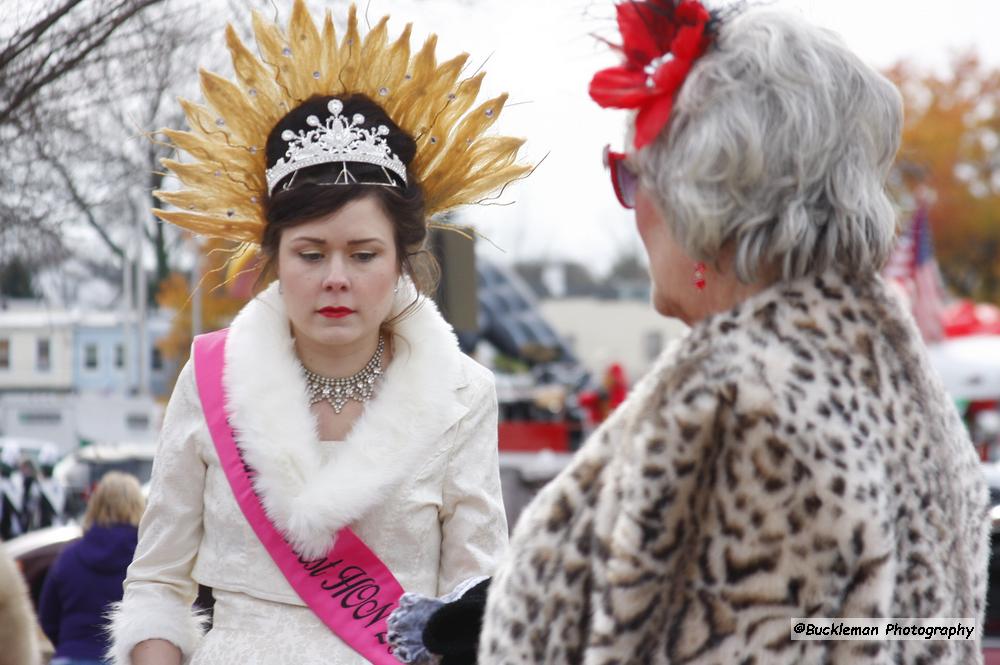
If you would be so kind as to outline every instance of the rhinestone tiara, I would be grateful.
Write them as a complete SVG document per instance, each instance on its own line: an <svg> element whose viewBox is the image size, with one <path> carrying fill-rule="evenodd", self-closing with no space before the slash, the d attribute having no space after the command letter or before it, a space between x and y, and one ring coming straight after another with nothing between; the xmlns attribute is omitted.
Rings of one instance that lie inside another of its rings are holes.
<svg viewBox="0 0 1000 665"><path fill-rule="evenodd" d="M315 115L307 116L306 123L315 129L298 131L284 130L280 137L289 144L285 155L265 172L269 195L278 183L289 174L304 168L327 163L366 163L382 167L398 175L403 183L407 183L406 168L403 162L393 153L384 137L389 134L388 126L382 125L368 129L361 126L365 121L363 114L355 114L349 119L342 114L343 104L339 99L329 101L327 107L331 114L324 123ZM351 175L345 169L336 184L353 184ZM394 180L388 177L385 184L397 186Z"/></svg>
<svg viewBox="0 0 1000 665"><path fill-rule="evenodd" d="M387 15L365 31L356 6L348 3L345 30L335 29L331 13L318 22L310 13L305 0L293 0L290 17L284 26L258 12L253 19L256 48L244 43L232 26L227 27L225 40L232 61L232 79L204 70L199 73L204 103L180 100L188 126L185 130L165 128L163 134L188 159L164 159L163 164L179 183L179 188L154 192L163 205L153 209L157 218L196 234L238 242L228 263L226 283L230 284L259 257L258 249L266 233L269 188L268 167L275 165L265 157L267 138L289 112L318 95L328 100L361 93L376 102L392 122L367 114L368 125L394 124L415 140L415 156L405 164L406 181L422 184L427 228L461 230L437 215L464 205L484 205L502 195L508 185L527 176L533 167L518 160L524 140L492 133L509 96L505 93L479 100L485 74L480 68L470 76L468 55L438 59L437 36L429 35L421 46L413 42L410 26L391 39ZM349 182L363 164L344 162L326 165L320 180ZM404 187L400 175L386 167L370 166L369 184ZM282 157L289 144L279 137L284 125L276 133L271 160ZM272 187L275 193L296 177L294 170ZM315 114L325 123L328 112L324 101ZM302 122L303 131L316 129ZM315 182L319 185L334 185L338 182Z"/></svg>

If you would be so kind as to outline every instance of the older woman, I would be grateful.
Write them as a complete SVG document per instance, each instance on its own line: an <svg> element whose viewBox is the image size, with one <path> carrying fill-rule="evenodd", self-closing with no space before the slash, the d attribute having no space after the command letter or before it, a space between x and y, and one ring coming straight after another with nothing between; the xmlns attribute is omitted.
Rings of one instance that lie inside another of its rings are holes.
<svg viewBox="0 0 1000 665"><path fill-rule="evenodd" d="M656 311L690 323L690 335L662 357L625 403L524 513L513 535L511 555L492 582L479 649L479 663L962 663L981 663L978 641L791 641L792 617L983 617L987 553L986 493L975 455L953 406L929 366L920 336L878 275L893 242L894 211L883 185L900 141L901 99L890 83L859 60L836 36L785 14L753 9L721 20L694 2L658 2L619 6L626 65L596 75L590 92L602 104L639 109L630 128L634 149L611 161L618 196L632 208L649 257Z"/></svg>

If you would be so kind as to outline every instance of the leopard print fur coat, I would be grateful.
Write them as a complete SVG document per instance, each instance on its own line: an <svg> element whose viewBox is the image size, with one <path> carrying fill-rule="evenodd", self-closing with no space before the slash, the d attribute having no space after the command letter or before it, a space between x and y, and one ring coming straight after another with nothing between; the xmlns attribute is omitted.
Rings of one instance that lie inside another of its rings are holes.
<svg viewBox="0 0 1000 665"><path fill-rule="evenodd" d="M880 278L829 274L774 286L729 311L699 323L675 349L666 353L628 399L524 512L513 535L510 554L495 577L488 600L478 662L485 665L523 663L754 665L882 664L971 665L982 662L979 641L791 641L791 617L974 617L982 626L988 551L987 492L974 451L955 409L930 369L920 336Z"/></svg>

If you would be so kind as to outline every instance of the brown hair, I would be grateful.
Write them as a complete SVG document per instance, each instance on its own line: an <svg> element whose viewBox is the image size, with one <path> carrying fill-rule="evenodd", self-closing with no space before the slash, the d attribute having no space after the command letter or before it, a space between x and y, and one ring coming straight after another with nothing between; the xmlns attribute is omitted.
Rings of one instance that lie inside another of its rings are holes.
<svg viewBox="0 0 1000 665"><path fill-rule="evenodd" d="M343 168L340 163L326 164L305 168L291 174L278 183L265 203L266 224L261 243L266 262L262 276L268 280L274 275L281 235L285 230L336 212L350 202L367 197L374 199L392 223L399 270L412 279L419 293L430 295L436 288L440 270L434 257L426 248L427 231L423 188L408 169L406 185L397 179L397 187L374 183L385 183L386 175L381 166L352 162L349 168L352 176L359 182L355 185L329 186ZM286 129L295 132L309 129L306 118L313 115L323 118L329 115L327 103L338 98L343 104L342 115L349 117L359 114L364 116L364 128L386 125L389 131L385 138L392 152L409 168L416 153L416 144L413 138L397 126L381 107L364 94L345 96L314 96L287 114L270 132L266 146L268 168L284 156L287 144L280 136ZM386 325L391 325L411 312L417 304L417 299Z"/></svg>
<svg viewBox="0 0 1000 665"><path fill-rule="evenodd" d="M93 526L110 526L116 524L129 524L137 527L145 507L145 501L138 480L132 475L116 471L110 471L102 477L89 500L83 521L83 530L87 531Z"/></svg>

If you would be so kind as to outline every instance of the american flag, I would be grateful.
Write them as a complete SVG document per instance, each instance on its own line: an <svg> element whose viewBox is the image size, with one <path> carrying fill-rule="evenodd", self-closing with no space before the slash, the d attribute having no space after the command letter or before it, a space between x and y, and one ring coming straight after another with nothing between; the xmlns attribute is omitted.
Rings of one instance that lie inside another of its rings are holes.
<svg viewBox="0 0 1000 665"><path fill-rule="evenodd" d="M907 296L912 313L925 341L929 343L943 340L943 317L945 305L945 293L934 254L927 205L922 203L918 207L910 224L900 236L892 254L884 269L885 276L899 285Z"/></svg>

